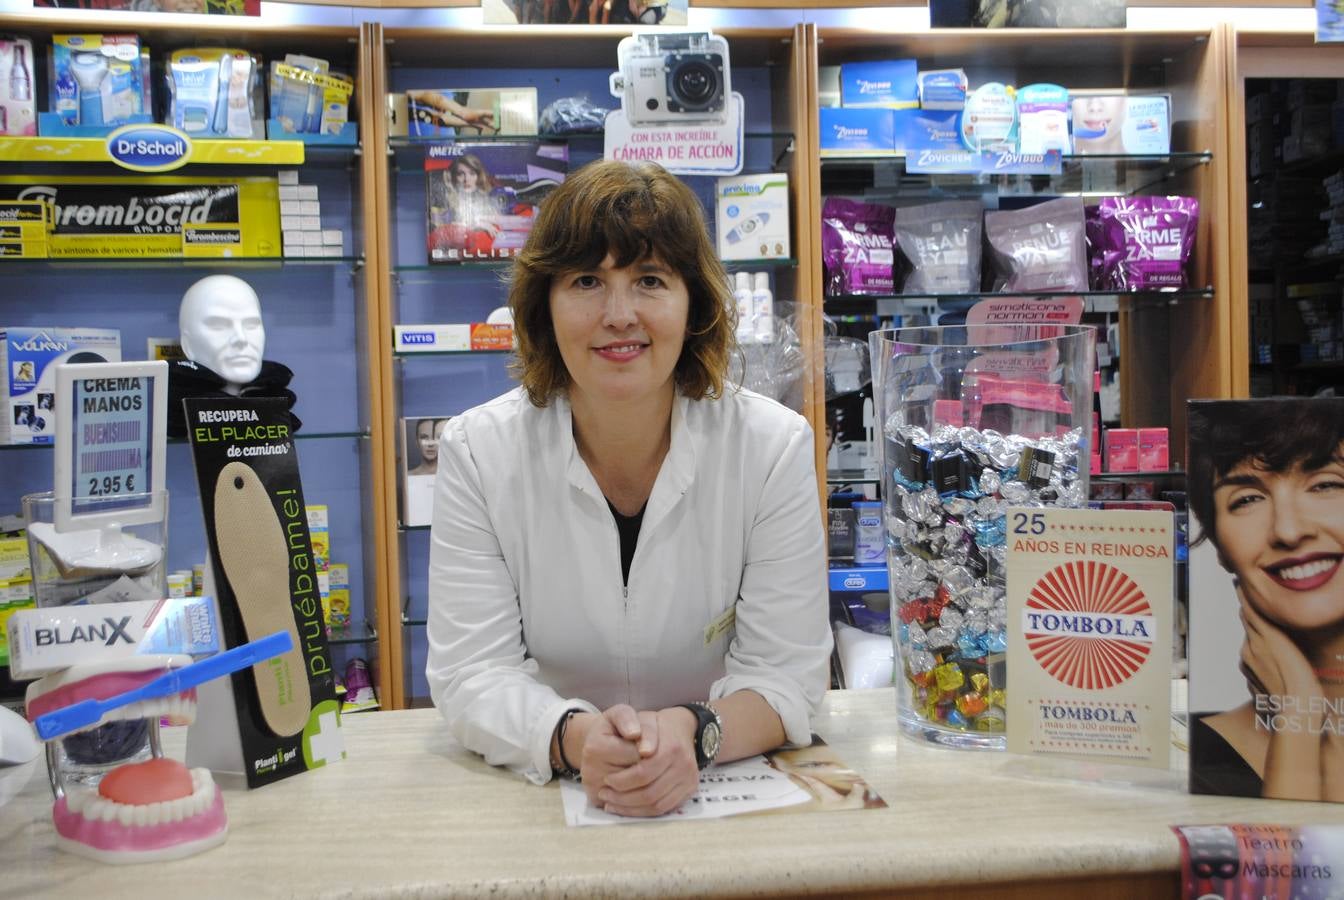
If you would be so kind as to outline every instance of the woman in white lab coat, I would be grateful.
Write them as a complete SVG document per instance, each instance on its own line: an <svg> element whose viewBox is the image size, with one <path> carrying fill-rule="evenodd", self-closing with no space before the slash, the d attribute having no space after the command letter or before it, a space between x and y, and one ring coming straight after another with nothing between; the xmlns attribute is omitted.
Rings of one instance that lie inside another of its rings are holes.
<svg viewBox="0 0 1344 900"><path fill-rule="evenodd" d="M544 204L513 271L509 297L517 331L520 388L450 420L440 443L430 554L427 676L433 700L462 744L540 784L557 774L580 775L591 804L612 813L647 816L668 812L694 794L702 767L812 740L809 721L827 685L830 647L824 537L815 476L813 433L802 417L775 402L725 382L735 328L732 293L706 228L699 200L685 185L656 165L598 161L573 174Z"/></svg>

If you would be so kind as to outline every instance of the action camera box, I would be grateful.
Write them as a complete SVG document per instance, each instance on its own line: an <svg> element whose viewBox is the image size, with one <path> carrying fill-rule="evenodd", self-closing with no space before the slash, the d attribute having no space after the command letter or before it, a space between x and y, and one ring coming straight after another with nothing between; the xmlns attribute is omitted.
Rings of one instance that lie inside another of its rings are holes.
<svg viewBox="0 0 1344 900"><path fill-rule="evenodd" d="M54 442L56 393L54 366L61 363L121 362L120 333L114 329L35 327L0 327L0 363L6 388L0 426L0 444L50 444Z"/></svg>
<svg viewBox="0 0 1344 900"><path fill-rule="evenodd" d="M721 261L788 258L790 254L789 189L787 173L767 173L719 178L716 184L716 214L715 221L718 251Z"/></svg>

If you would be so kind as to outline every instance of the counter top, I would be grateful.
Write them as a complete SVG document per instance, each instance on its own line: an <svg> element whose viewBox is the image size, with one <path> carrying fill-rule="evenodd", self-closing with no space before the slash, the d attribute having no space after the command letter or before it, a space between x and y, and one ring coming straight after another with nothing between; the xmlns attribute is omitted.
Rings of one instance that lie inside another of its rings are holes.
<svg viewBox="0 0 1344 900"><path fill-rule="evenodd" d="M186 860L141 866L103 866L55 849L50 797L40 760L19 796L0 808L0 897L305 897L574 896L797 895L834 892L948 896L948 883L977 883L976 897L1029 897L1052 892L1100 897L1175 894L1180 847L1170 825L1219 822L1338 823L1339 805L1193 796L1171 789L1109 786L1006 774L1006 755L935 748L897 735L894 690L831 691L814 729L886 799L889 808L606 827L566 828L557 784L539 787L488 765L453 742L435 710L365 713L343 718L348 759L251 792L225 791L231 833L223 846Z"/></svg>

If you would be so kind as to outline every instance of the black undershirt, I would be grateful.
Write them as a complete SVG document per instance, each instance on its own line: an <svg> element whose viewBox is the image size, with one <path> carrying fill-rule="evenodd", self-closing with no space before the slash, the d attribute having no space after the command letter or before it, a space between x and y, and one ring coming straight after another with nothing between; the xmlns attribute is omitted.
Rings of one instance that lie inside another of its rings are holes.
<svg viewBox="0 0 1344 900"><path fill-rule="evenodd" d="M619 535L623 584L628 584L629 573L647 502L632 516L625 516L618 511L608 499L608 505L614 517L618 530Z"/></svg>

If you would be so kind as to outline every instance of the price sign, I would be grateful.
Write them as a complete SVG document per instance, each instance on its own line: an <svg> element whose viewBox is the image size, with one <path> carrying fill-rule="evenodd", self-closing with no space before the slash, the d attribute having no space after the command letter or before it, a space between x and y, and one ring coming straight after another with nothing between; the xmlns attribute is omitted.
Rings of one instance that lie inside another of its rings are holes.
<svg viewBox="0 0 1344 900"><path fill-rule="evenodd" d="M56 495L58 529L96 527L101 520L122 525L156 520L162 516L167 368L165 361L63 365L57 368Z"/></svg>

